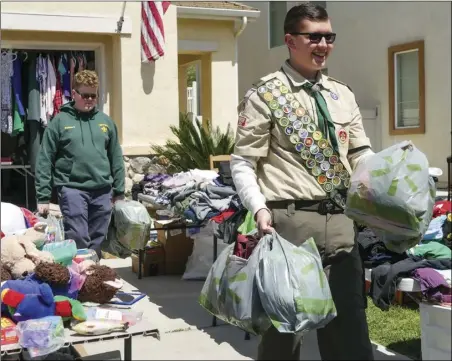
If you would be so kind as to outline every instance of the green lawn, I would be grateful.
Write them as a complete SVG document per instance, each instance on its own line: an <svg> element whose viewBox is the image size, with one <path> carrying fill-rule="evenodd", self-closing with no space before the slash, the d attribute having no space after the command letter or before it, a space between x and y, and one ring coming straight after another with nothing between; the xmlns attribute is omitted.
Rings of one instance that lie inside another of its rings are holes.
<svg viewBox="0 0 452 361"><path fill-rule="evenodd" d="M374 305L369 296L368 303L367 316L371 340L394 351L416 360L421 360L421 345L420 314L417 307L410 308L410 306L403 307L396 305L391 306L389 311L382 311Z"/></svg>

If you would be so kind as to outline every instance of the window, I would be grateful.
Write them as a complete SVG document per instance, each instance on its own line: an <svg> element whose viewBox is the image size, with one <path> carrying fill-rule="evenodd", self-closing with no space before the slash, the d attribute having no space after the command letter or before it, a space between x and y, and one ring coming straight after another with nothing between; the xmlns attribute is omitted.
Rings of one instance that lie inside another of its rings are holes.
<svg viewBox="0 0 452 361"><path fill-rule="evenodd" d="M269 44L270 48L273 48L281 46L285 44L284 39L284 21L287 11L287 1L268 1L269 7Z"/></svg>
<svg viewBox="0 0 452 361"><path fill-rule="evenodd" d="M424 71L424 40L411 43L393 46L388 49L389 81L389 131L390 135L425 134L425 94Z"/></svg>

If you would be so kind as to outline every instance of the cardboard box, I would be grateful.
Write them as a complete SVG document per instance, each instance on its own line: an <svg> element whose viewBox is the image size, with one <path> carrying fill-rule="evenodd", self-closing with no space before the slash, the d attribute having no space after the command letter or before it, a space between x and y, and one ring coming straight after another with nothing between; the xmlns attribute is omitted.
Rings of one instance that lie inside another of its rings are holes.
<svg viewBox="0 0 452 361"><path fill-rule="evenodd" d="M147 249L144 252L144 261L143 259L141 274L142 272L142 277L156 276L165 274L165 251L163 247L155 247L157 248ZM138 273L139 262L138 255L132 253L132 272Z"/></svg>
<svg viewBox="0 0 452 361"><path fill-rule="evenodd" d="M16 326L13 321L8 318L4 317L1 317L1 346L5 345L16 344L19 342L18 335L16 330Z"/></svg>
<svg viewBox="0 0 452 361"><path fill-rule="evenodd" d="M170 220L156 220L154 223L156 228L166 228L170 227L174 229L159 230L157 236L158 241L163 244L165 251L165 274L172 275L181 275L185 272L185 268L187 261L193 250L193 239L187 237L186 232L185 223L181 222L180 219L172 219Z"/></svg>

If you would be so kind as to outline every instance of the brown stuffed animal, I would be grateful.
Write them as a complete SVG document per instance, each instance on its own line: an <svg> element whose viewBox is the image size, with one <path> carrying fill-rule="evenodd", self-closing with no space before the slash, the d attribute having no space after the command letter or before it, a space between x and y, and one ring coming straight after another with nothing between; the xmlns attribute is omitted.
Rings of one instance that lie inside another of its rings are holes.
<svg viewBox="0 0 452 361"><path fill-rule="evenodd" d="M116 293L123 285L116 272L109 267L102 265L90 265L85 271L86 279L79 293L78 298L79 302L92 302L102 304L109 302L114 297Z"/></svg>
<svg viewBox="0 0 452 361"><path fill-rule="evenodd" d="M70 278L70 273L68 268L60 264L55 263L51 264L47 263L41 263L36 266L35 271L35 277L41 281L48 284L52 287L55 286L64 286L69 284Z"/></svg>
<svg viewBox="0 0 452 361"><path fill-rule="evenodd" d="M12 279L12 278L11 274L6 267L2 264L0 270L1 274L0 275L0 281L2 282L7 281Z"/></svg>

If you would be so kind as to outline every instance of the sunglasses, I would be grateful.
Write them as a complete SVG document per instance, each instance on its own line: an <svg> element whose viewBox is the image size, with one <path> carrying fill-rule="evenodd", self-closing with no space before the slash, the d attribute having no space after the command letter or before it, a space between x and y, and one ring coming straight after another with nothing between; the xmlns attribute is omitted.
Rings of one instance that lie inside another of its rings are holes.
<svg viewBox="0 0 452 361"><path fill-rule="evenodd" d="M324 38L327 44L332 44L335 42L336 38L336 33L314 33L296 32L292 32L291 35L304 35L308 36L310 42L316 44L320 43L323 37Z"/></svg>
<svg viewBox="0 0 452 361"><path fill-rule="evenodd" d="M81 93L80 91L76 90L75 90L77 94L81 95L80 96L83 100L87 100L91 99L93 100L97 99L97 94L93 93L95 94L89 93Z"/></svg>

